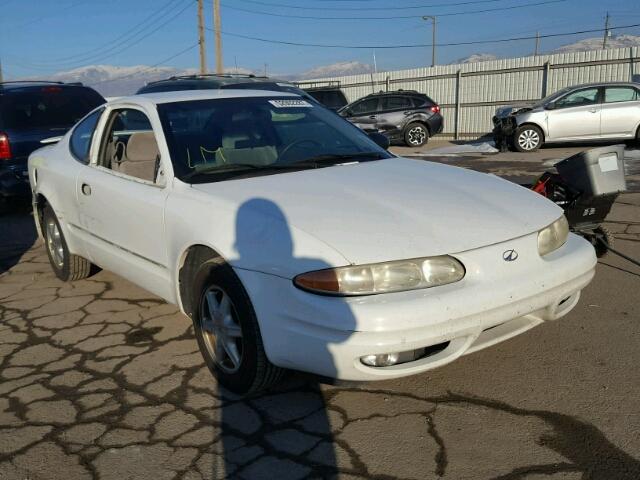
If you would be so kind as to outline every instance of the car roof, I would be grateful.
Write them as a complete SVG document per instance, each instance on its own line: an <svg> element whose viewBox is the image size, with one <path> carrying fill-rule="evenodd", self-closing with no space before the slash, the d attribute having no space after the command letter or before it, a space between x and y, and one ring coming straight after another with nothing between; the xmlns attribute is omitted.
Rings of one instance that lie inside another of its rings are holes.
<svg viewBox="0 0 640 480"><path fill-rule="evenodd" d="M294 86L291 82L268 77L242 74L196 74L192 75L185 75L172 77L147 83L142 89L155 86L178 83L183 84L189 84L198 85L203 83L209 83L215 86L220 86L247 83L285 83Z"/></svg>
<svg viewBox="0 0 640 480"><path fill-rule="evenodd" d="M640 84L636 82L614 81L609 82L597 82L587 83L569 86L564 88L573 90L573 89L593 87L608 86L633 86L640 89Z"/></svg>
<svg viewBox="0 0 640 480"><path fill-rule="evenodd" d="M17 81L8 81L0 83L0 93L32 89L35 88L40 88L50 86L65 88L70 87L78 87L89 88L80 83L68 83L52 81L26 80L21 80Z"/></svg>
<svg viewBox="0 0 640 480"><path fill-rule="evenodd" d="M139 104L156 105L168 103L215 99L238 98L269 97L301 97L297 93L290 92L243 89L209 89L207 90L191 90L160 92L144 93L115 99L109 102L111 104Z"/></svg>

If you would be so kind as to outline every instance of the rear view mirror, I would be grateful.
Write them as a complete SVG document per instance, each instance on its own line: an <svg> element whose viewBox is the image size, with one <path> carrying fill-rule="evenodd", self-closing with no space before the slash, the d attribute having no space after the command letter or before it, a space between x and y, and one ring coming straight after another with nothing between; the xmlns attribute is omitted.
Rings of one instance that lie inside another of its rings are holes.
<svg viewBox="0 0 640 480"><path fill-rule="evenodd" d="M369 138L374 141L377 145L386 150L389 148L390 143L388 137L378 132L372 132L368 133Z"/></svg>

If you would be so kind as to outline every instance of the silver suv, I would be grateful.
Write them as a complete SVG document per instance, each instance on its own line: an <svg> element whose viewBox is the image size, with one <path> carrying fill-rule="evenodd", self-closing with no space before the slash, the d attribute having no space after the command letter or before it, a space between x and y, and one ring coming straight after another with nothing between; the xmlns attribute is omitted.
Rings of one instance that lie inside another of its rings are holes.
<svg viewBox="0 0 640 480"><path fill-rule="evenodd" d="M517 109L512 107L502 107L497 109L493 120L495 127L494 132L505 135L518 151L527 152L537 150L546 142L566 142L592 140L614 140L635 139L640 140L640 84L627 82L610 82L579 85L566 88L556 92L530 107Z"/></svg>

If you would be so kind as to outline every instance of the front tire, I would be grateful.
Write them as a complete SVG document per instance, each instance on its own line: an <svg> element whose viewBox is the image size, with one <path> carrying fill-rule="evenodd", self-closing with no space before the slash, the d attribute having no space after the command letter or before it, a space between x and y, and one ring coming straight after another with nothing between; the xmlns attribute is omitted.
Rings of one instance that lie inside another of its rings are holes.
<svg viewBox="0 0 640 480"><path fill-rule="evenodd" d="M517 128L515 134L513 144L517 151L522 152L533 152L540 148L544 142L541 129L533 125L524 125Z"/></svg>
<svg viewBox="0 0 640 480"><path fill-rule="evenodd" d="M429 132L427 128L423 123L413 122L408 125L405 129L404 135L404 139L407 146L412 147L419 147L424 145L428 142L429 138Z"/></svg>
<svg viewBox="0 0 640 480"><path fill-rule="evenodd" d="M55 275L61 280L66 282L80 280L87 277L91 274L92 266L91 262L84 258L70 253L57 217L50 205L45 205L43 212L42 229L47 253L50 263Z"/></svg>
<svg viewBox="0 0 640 480"><path fill-rule="evenodd" d="M195 334L200 350L209 369L220 384L232 392L242 395L252 394L265 390L276 383L282 378L284 370L270 363L265 354L259 326L252 304L242 284L231 268L216 258L203 263L196 274L193 285L192 314Z"/></svg>

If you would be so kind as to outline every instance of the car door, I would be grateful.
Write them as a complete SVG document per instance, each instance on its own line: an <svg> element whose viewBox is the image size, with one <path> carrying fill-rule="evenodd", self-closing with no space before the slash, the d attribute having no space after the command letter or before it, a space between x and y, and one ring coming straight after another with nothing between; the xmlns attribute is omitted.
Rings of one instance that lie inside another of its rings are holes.
<svg viewBox="0 0 640 480"><path fill-rule="evenodd" d="M90 164L77 175L76 187L80 213L79 226L84 234L87 253L93 262L122 276L164 298L170 298L172 294L165 241L164 220L164 209L168 191L164 181L164 168L158 146L159 132L152 128L148 115L136 106L123 108L112 107L104 114L99 142Z"/></svg>
<svg viewBox="0 0 640 480"><path fill-rule="evenodd" d="M548 130L547 141L588 139L597 139L600 135L601 103L601 87L590 87L572 91L554 102L553 109L547 110L547 126Z"/></svg>
<svg viewBox="0 0 640 480"><path fill-rule="evenodd" d="M607 86L604 90L604 97L602 105L601 122L601 136L604 138L633 138L640 123L640 93L636 88L629 86Z"/></svg>
<svg viewBox="0 0 640 480"><path fill-rule="evenodd" d="M376 131L376 128L379 100L377 96L372 98L366 98L357 102L349 108L347 116L348 120L360 128L365 131Z"/></svg>
<svg viewBox="0 0 640 480"><path fill-rule="evenodd" d="M394 132L402 129L408 117L415 113L414 107L410 98L405 96L386 96L381 99L380 111L377 116L376 129L381 132Z"/></svg>

